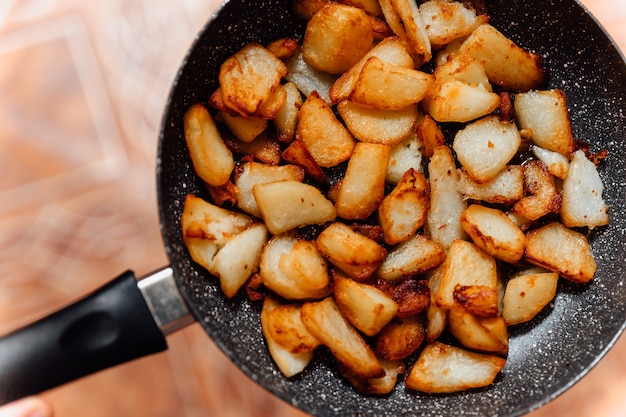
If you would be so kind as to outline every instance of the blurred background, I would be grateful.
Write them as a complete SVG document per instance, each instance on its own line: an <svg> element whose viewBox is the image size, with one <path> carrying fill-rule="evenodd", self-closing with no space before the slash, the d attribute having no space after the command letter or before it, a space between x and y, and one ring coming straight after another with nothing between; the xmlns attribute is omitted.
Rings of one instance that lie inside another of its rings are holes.
<svg viewBox="0 0 626 417"><path fill-rule="evenodd" d="M109 0L105 2L88 2L77 0L0 0L0 335L36 319L92 291L130 267L139 277L168 264L160 238L155 185L155 162L159 124L166 97L177 70L194 37L218 5L218 0ZM197 323L169 337L169 351L90 376L46 393L60 417L82 416L97 417L127 416L148 417L304 416L250 381L222 355ZM626 416L626 338L622 338L604 360L576 386L531 416ZM626 2L619 0L582 0L622 49L626 51Z"/></svg>

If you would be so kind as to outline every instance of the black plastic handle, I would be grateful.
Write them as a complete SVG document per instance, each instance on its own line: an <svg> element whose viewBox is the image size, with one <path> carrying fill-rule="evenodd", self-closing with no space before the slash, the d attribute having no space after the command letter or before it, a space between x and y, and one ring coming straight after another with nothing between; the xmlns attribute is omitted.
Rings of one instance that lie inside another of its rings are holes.
<svg viewBox="0 0 626 417"><path fill-rule="evenodd" d="M0 404L38 393L112 366L167 349L165 338L155 321L139 289L133 272L129 270L97 291L77 302L30 325L0 339Z"/></svg>

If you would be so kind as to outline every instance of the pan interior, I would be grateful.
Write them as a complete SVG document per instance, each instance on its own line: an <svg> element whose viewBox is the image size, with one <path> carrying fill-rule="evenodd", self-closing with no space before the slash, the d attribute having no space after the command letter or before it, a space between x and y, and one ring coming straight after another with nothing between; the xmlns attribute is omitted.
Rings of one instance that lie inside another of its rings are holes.
<svg viewBox="0 0 626 417"><path fill-rule="evenodd" d="M382 397L365 397L357 394L339 376L328 353L322 354L300 375L291 379L284 378L273 364L264 343L259 323L260 303L251 303L243 295L229 301L224 298L216 281L190 259L181 239L180 220L185 194L190 193L209 198L194 173L185 144L182 124L184 112L194 102L205 102L217 86L217 76L221 62L248 42L257 41L265 44L274 39L303 33L304 23L291 13L290 3L283 0L231 0L224 3L203 29L182 65L167 104L162 126L157 171L162 232L167 252L183 295L206 332L235 364L252 379L281 398L304 411L317 416L410 416L418 412L423 416L520 416L553 399L581 378L611 347L624 328L626 288L622 284L626 251L626 142L626 65L616 46L580 4L573 0L486 0L492 24L523 47L540 54L550 72L549 87L562 89L566 94L575 137L591 143L592 150L609 149L609 156L598 168L605 185L605 201L610 205L611 225L592 232L589 237L598 265L596 279L583 287L560 282L557 297L547 311L531 323L512 329L509 359L501 377L489 388L450 395L425 395L408 392L402 383L389 395Z"/></svg>

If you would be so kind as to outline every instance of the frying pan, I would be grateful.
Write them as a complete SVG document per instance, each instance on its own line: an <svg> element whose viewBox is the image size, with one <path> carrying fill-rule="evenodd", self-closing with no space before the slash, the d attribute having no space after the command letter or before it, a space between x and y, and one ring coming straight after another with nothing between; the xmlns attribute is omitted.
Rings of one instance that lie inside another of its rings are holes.
<svg viewBox="0 0 626 417"><path fill-rule="evenodd" d="M185 194L192 193L208 199L205 189L194 173L185 143L182 125L184 112L193 103L206 101L215 88L220 63L251 40L266 44L275 38L303 34L304 23L292 14L288 0L232 0L224 2L199 34L180 69L167 102L161 130L157 166L157 181L162 234L170 265L137 282L131 271L123 274L102 289L75 304L0 340L0 403L42 391L118 363L167 348L165 336L195 319L228 357L254 381L297 408L316 416L444 416L518 416L529 412L555 398L581 379L611 348L624 329L626 288L623 284L626 237L626 63L614 43L577 0L486 0L492 24L520 45L539 54L550 71L548 88L561 88L567 95L574 137L590 142L592 150L609 149L609 155L598 167L606 188L604 198L611 208L611 224L588 233L598 268L596 277L589 285L575 285L561 279L555 301L534 321L512 328L508 363L492 387L447 395L426 395L407 391L401 381L393 392L384 396L360 396L340 377L329 352L323 350L302 374L288 380L274 366L265 346L259 323L260 303L248 301L243 294L227 301L220 291L218 281L191 260L182 241L180 221Z"/></svg>

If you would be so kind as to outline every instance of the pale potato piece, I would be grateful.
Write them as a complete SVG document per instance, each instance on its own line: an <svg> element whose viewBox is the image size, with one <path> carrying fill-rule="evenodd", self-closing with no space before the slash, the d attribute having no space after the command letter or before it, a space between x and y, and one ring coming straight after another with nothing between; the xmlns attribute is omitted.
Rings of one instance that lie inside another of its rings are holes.
<svg viewBox="0 0 626 417"><path fill-rule="evenodd" d="M231 298L235 296L240 289L258 268L260 261L261 252L267 240L268 232L264 224L255 224L229 239L219 250L213 259L212 272L219 278L222 291L226 297Z"/></svg>
<svg viewBox="0 0 626 417"><path fill-rule="evenodd" d="M407 376L406 385L409 389L429 393L448 393L488 386L493 382L498 374L504 367L506 360L495 355L477 353L468 351L460 348L438 342L432 342L426 346Z"/></svg>
<svg viewBox="0 0 626 417"><path fill-rule="evenodd" d="M251 117L260 117L269 116L276 108L267 109L268 113L264 111L263 107L278 87L282 78L287 74L288 70L284 63L260 44L252 42L247 45L230 57L226 59L220 68L219 81L221 95L225 105L242 116Z"/></svg>
<svg viewBox="0 0 626 417"><path fill-rule="evenodd" d="M314 353L313 350L305 350L293 352L290 348L283 346L271 337L277 332L271 332L274 320L270 319L270 313L281 305L273 296L267 296L264 300L260 316L261 327L268 347L269 352L273 360L281 372L288 378L293 376L303 371L313 358Z"/></svg>
<svg viewBox="0 0 626 417"><path fill-rule="evenodd" d="M392 184L397 184L408 170L412 169L417 172L423 173L422 163L424 146L420 139L414 134L411 135L398 144L392 147L390 153L390 157L386 177L386 182Z"/></svg>
<svg viewBox="0 0 626 417"><path fill-rule="evenodd" d="M506 350L506 345L486 327L481 322L479 318L461 309L453 309L448 313L449 328L453 336L465 347L469 349L485 352L496 353Z"/></svg>
<svg viewBox="0 0 626 417"><path fill-rule="evenodd" d="M331 3L326 5L313 15L307 24L303 42L303 59L317 69L333 74L339 74L344 72L354 65L372 48L374 36L371 20L364 11L358 8L344 5Z"/></svg>
<svg viewBox="0 0 626 417"><path fill-rule="evenodd" d="M315 91L326 103L330 104L329 92L337 77L334 75L316 69L306 62L302 55L302 49L300 46L296 51L292 57L285 62L289 72L284 79L295 84L300 92L306 97L310 96Z"/></svg>
<svg viewBox="0 0 626 417"><path fill-rule="evenodd" d="M440 307L448 309L452 309L458 306L454 296L454 292L457 287L472 286L482 286L496 290L498 280L496 264L494 259L490 256L471 243L463 240L454 240L449 248L445 260L442 267L440 282L435 297L436 304ZM484 307L489 311L498 310L497 299L493 305Z"/></svg>
<svg viewBox="0 0 626 417"><path fill-rule="evenodd" d="M392 321L376 336L374 343L374 350L379 357L388 360L400 360L405 359L417 351L422 346L426 334L426 330L423 318L417 314L409 317Z"/></svg>
<svg viewBox="0 0 626 417"><path fill-rule="evenodd" d="M551 213L558 213L561 207L562 197L561 193L556 188L554 178L548 171L547 167L540 160L531 160L524 164L524 189L528 194L515 203L512 208L512 213L520 215L530 220L536 220L545 215Z"/></svg>
<svg viewBox="0 0 626 417"><path fill-rule="evenodd" d="M406 40L416 54L425 62L429 61L432 56L432 50L428 34L417 5L415 1L409 0L391 0L391 5L402 28L393 25L388 21L393 31L404 32Z"/></svg>
<svg viewBox="0 0 626 417"><path fill-rule="evenodd" d="M556 89L551 90L531 91L515 95L514 109L518 124L523 129L529 129L533 143L547 150L557 152L569 158L574 151L575 147L565 95L563 91Z"/></svg>
<svg viewBox="0 0 626 417"><path fill-rule="evenodd" d="M338 361L349 369L352 374L364 379L379 378L384 376L385 372L372 350L355 328L345 318L337 306L332 296L321 301L304 303L301 312L302 320L311 333L325 345L329 348Z"/></svg>
<svg viewBox="0 0 626 417"><path fill-rule="evenodd" d="M295 165L269 165L252 161L243 163L238 170L235 181L235 185L237 189L236 198L238 207L247 213L261 218L261 212L258 207L256 200L252 191L254 186L258 184L287 180L302 181L304 177L304 169Z"/></svg>
<svg viewBox="0 0 626 417"><path fill-rule="evenodd" d="M407 68L414 68L414 61L407 49L407 45L402 40L396 36L392 36L384 39L373 47L360 61L347 71L342 74L332 85L329 91L329 96L333 103L336 104L348 98L349 94L353 89L363 66L368 59L372 57L376 57L385 62L400 66Z"/></svg>
<svg viewBox="0 0 626 417"><path fill-rule="evenodd" d="M468 122L474 120L491 113L500 105L500 98L498 94L487 91L477 86L471 85L455 79L449 79L439 83L435 82L435 87L428 93L423 102L426 110L433 118L439 122Z"/></svg>
<svg viewBox="0 0 626 417"><path fill-rule="evenodd" d="M499 173L490 181L480 184L476 182L463 170L459 170L459 191L468 199L481 200L490 203L495 203L509 205L520 199L524 196L524 167L519 165L509 165Z"/></svg>
<svg viewBox="0 0 626 417"><path fill-rule="evenodd" d="M336 277L333 283L333 293L335 297L336 304L350 323L367 336L375 336L395 316L398 310L398 305L390 296L371 285L360 283L348 278Z"/></svg>
<svg viewBox="0 0 626 417"><path fill-rule="evenodd" d="M521 143L521 137L515 123L501 122L497 116L488 116L468 125L456 134L452 146L460 163L466 172L475 182L484 183L491 181L502 171L517 152Z"/></svg>
<svg viewBox="0 0 626 417"><path fill-rule="evenodd" d="M331 224L320 233L315 241L318 249L331 263L354 279L361 281L368 279L378 267L385 257L387 253L385 249L372 240L365 236L355 232L352 228L342 223L337 222Z"/></svg>
<svg viewBox="0 0 626 417"><path fill-rule="evenodd" d="M344 177L340 185L335 205L337 215L345 219L365 219L375 211L384 196L385 181L390 154L390 147L385 145L359 142L355 147Z"/></svg>
<svg viewBox="0 0 626 417"><path fill-rule="evenodd" d="M281 109L274 120L274 126L276 127L278 138L281 142L291 142L295 136L296 129L300 107L302 106L303 102L301 94L296 85L292 82L288 82L282 86L286 93L285 105Z"/></svg>
<svg viewBox="0 0 626 417"><path fill-rule="evenodd" d="M477 15L476 11L465 6L463 3L450 0L430 0L421 4L419 7L420 14L424 22L426 30L431 44L433 48L439 49L448 44L456 39L464 37L468 35L478 26L487 22L489 17L482 15Z"/></svg>
<svg viewBox="0 0 626 417"><path fill-rule="evenodd" d="M445 249L449 247L452 241L456 239L465 239L467 236L460 223L460 215L468 206L463 196L458 190L459 178L455 160L449 147L443 145L436 148L428 164L428 170L431 190L430 205L426 223L426 229L430 238Z"/></svg>
<svg viewBox="0 0 626 417"><path fill-rule="evenodd" d="M400 110L411 105L417 104L425 95L434 82L434 76L414 69L386 62L377 57L373 56L367 59L360 72L353 89L348 97L349 100L378 110Z"/></svg>
<svg viewBox="0 0 626 417"><path fill-rule="evenodd" d="M602 196L604 186L595 165L585 157L583 150L579 150L574 153L574 156L569 166L568 174L563 182L562 189L562 203L560 213L562 222L565 226L572 227L588 227L592 229L598 226L603 226L609 224L608 212L609 208L605 203Z"/></svg>
<svg viewBox="0 0 626 417"><path fill-rule="evenodd" d="M380 266L377 272L377 276L382 279L389 281L394 281L428 271L436 268L443 263L446 256L444 250L440 245L424 236L416 233L412 238L392 248Z"/></svg>
<svg viewBox="0 0 626 417"><path fill-rule="evenodd" d="M268 124L267 119L254 117L255 118L246 118L235 115L231 115L226 112L221 112L216 116L216 120L224 123L235 136L238 139L244 142L251 142L267 128Z"/></svg>
<svg viewBox="0 0 626 417"><path fill-rule="evenodd" d="M559 273L546 271L540 272L533 272L528 273L524 272L512 277L507 283L504 295L502 316L508 326L519 324L530 321L550 303L556 295Z"/></svg>
<svg viewBox="0 0 626 417"><path fill-rule="evenodd" d="M287 299L294 300L317 299L327 296L330 292L330 277L326 269L326 261L316 249L312 242L298 240L294 234L283 234L274 237L269 240L262 251L260 265L260 276L264 285L275 293Z"/></svg>
<svg viewBox="0 0 626 417"><path fill-rule="evenodd" d="M524 255L526 240L524 233L513 222L505 213L500 210L483 206L476 204L471 204L461 215L461 223L463 228L477 246L495 258L508 263L514 264L520 260Z"/></svg>
<svg viewBox="0 0 626 417"><path fill-rule="evenodd" d="M351 134L360 141L365 142L393 146L399 143L413 133L418 119L418 109L416 105L410 105L398 110L392 110L376 109L353 102L349 100L343 100L337 106L338 112Z"/></svg>
<svg viewBox="0 0 626 417"><path fill-rule="evenodd" d="M405 173L394 189L384 198L378 208L377 215L378 221L383 231L384 239L387 244L393 245L407 240L413 236L419 228L424 225L429 206L430 196L430 188L427 180L424 175L411 168L405 172Z"/></svg>
<svg viewBox="0 0 626 417"><path fill-rule="evenodd" d="M527 233L527 245L525 259L531 263L557 273L564 278L576 283L585 283L593 279L597 266L587 239L583 234L568 228L558 222L552 222L540 228L532 230Z"/></svg>
<svg viewBox="0 0 626 417"><path fill-rule="evenodd" d="M219 186L225 184L229 179L235 164L233 156L231 152L226 146L218 129L213 119L206 108L200 104L195 104L190 107L185 114L184 119L184 129L186 142L195 172L204 181L212 186Z"/></svg>
<svg viewBox="0 0 626 417"><path fill-rule="evenodd" d="M333 111L319 95L315 92L308 96L300 109L298 125L296 131L296 138L304 143L312 156L321 167L332 167L350 158L356 143L350 132L346 128L336 117Z"/></svg>
<svg viewBox="0 0 626 417"><path fill-rule="evenodd" d="M286 180L267 183L255 184L252 189L256 201L262 217L269 230L273 234L279 234L298 227L313 224L321 224L336 219L336 210L332 203L324 197L316 187L293 180Z"/></svg>
<svg viewBox="0 0 626 417"><path fill-rule="evenodd" d="M533 145L531 149L535 157L543 162L547 167L549 172L556 177L563 179L567 177L569 166L569 159L565 156L557 152L548 150L535 145Z"/></svg>
<svg viewBox="0 0 626 417"><path fill-rule="evenodd" d="M439 287L442 269L441 267L440 267L429 273L428 281L430 292L430 298L431 298L429 307L426 313L427 321L427 328L426 341L431 342L439 338L444 332L447 327L447 320L448 310L441 308L436 305L435 298L436 293Z"/></svg>
<svg viewBox="0 0 626 417"><path fill-rule="evenodd" d="M540 57L521 48L488 23L478 27L467 37L458 50L459 55L469 55L481 62L490 81L508 91L526 91L540 87L546 79L546 72L541 65Z"/></svg>

